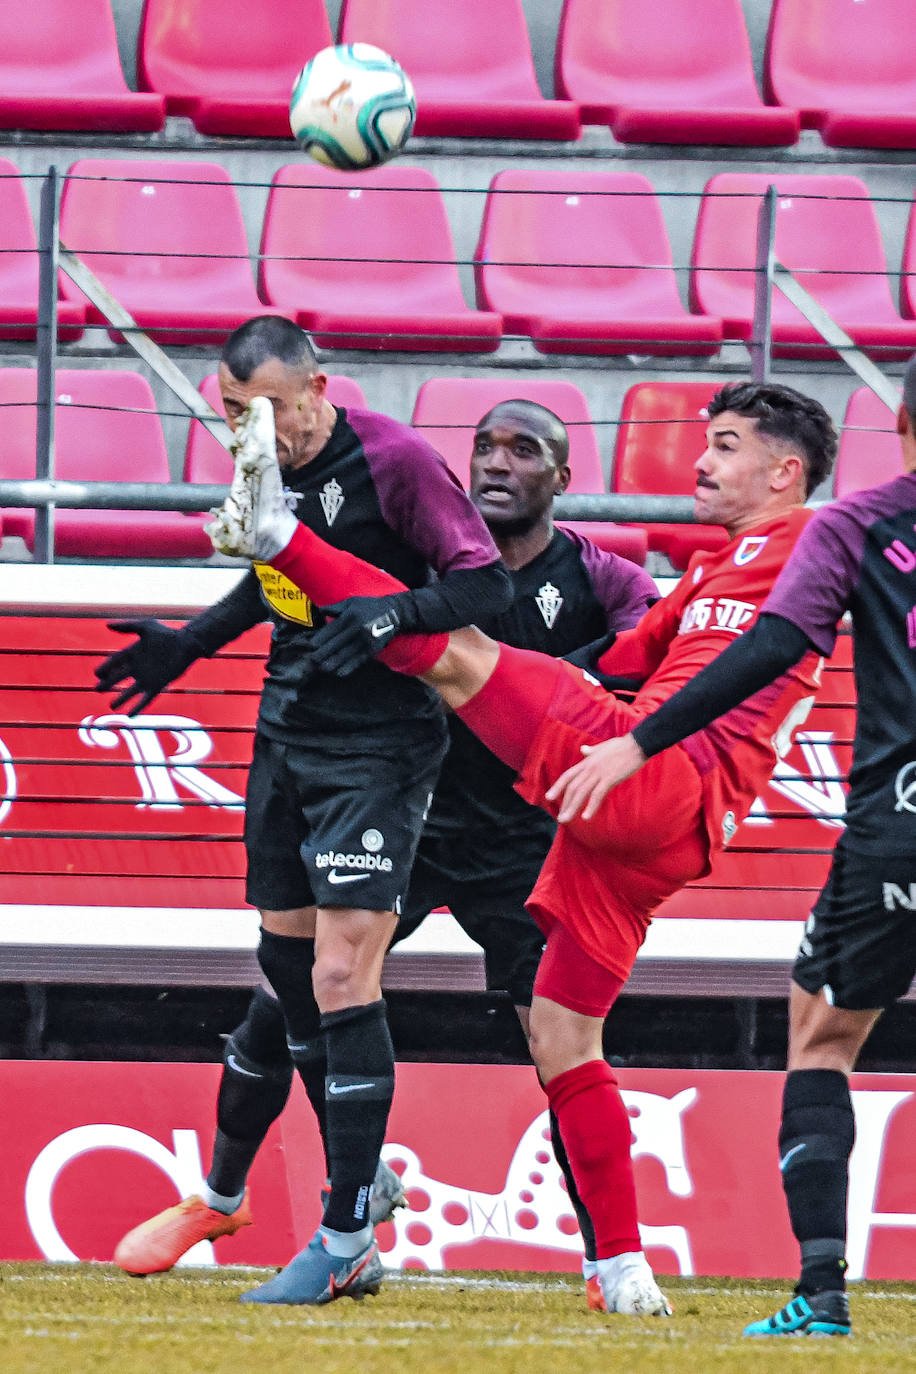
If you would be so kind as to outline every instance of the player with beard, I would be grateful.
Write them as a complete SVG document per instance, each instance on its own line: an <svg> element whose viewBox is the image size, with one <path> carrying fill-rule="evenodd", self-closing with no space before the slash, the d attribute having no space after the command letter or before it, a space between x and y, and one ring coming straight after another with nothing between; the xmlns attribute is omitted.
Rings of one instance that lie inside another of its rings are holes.
<svg viewBox="0 0 916 1374"><path fill-rule="evenodd" d="M373 658L393 633L379 627L353 644L346 612L329 625L308 597L269 567L257 563L224 599L177 630L149 620L118 627L136 638L97 668L99 691L121 690L114 703L138 712L200 657L211 655L265 618L273 624L246 794L247 899L262 915L259 962L282 1007L289 1050L319 1121L329 1180L314 1276L315 1290L377 1288L383 1273L373 1238L371 1196L393 1092L394 1056L380 985L381 966L402 909L415 851L446 744L446 727L439 699L427 686L389 672ZM482 519L435 450L415 430L369 410L334 408L306 332L282 317L260 316L231 333L219 363L219 384L230 428L235 429L253 397L267 398L293 522L322 533L336 547L373 558L396 576L399 592L386 603L393 615L425 629L455 627L510 604L511 582ZM245 1194L231 1191L238 1163L232 1142L223 1141L204 1200L235 1229L244 1222ZM331 691L310 660L309 645L323 625L331 641L344 639L353 672ZM260 1113L288 1092L289 1066L266 1082ZM240 1042L230 1052L244 1070L247 1046Z"/></svg>
<svg viewBox="0 0 916 1374"><path fill-rule="evenodd" d="M480 627L501 641L558 657L635 624L658 595L652 579L639 567L552 523L553 497L566 489L570 479L568 432L556 414L528 400L510 400L494 407L477 425L471 455L471 497L493 536L513 583L513 604L500 614L480 618ZM484 746L456 715L448 716L450 743L418 849L396 941L413 932L432 909L446 905L464 930L484 948L488 988L510 992L526 1034L534 980L544 941L543 933L524 908L553 840L556 824L544 811L525 802L514 790L515 773ZM289 1058L280 1008L264 989L256 990L246 1019L228 1041L218 1106L216 1157L237 1161L231 1178L211 1170L207 1183L237 1196L242 1193L254 1154L286 1098L267 1084L289 1085ZM193 1244L227 1234L227 1218L195 1195L129 1231L116 1249L115 1261L132 1273L158 1272L171 1267ZM578 1213L586 1251L584 1264L590 1303L602 1305L594 1269L594 1234L566 1164L569 1192ZM401 1196L398 1180L382 1167L372 1198L380 1214L385 1199L398 1206ZM552 1117L555 1153L563 1165L566 1157Z"/></svg>

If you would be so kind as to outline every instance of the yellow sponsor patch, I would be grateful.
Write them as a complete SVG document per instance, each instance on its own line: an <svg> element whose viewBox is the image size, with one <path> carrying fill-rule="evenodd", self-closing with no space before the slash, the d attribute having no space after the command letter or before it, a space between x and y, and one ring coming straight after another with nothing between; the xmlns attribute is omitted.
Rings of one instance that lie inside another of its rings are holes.
<svg viewBox="0 0 916 1374"><path fill-rule="evenodd" d="M253 566L261 585L262 592L271 607L285 618L312 628L314 622L313 603L307 595L282 573L266 564L255 561Z"/></svg>

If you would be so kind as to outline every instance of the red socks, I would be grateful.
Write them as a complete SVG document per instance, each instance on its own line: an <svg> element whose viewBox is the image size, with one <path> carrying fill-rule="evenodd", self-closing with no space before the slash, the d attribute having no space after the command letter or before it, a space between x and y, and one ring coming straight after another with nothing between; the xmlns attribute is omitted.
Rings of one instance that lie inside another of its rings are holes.
<svg viewBox="0 0 916 1374"><path fill-rule="evenodd" d="M406 590L405 585L391 575L348 552L329 545L310 529L300 523L287 547L271 560L271 564L305 592L316 605L330 605L352 596L382 596ZM389 667L406 675L419 675L429 670L443 654L448 644L447 633L429 635L410 634L396 637L377 657Z"/></svg>
<svg viewBox="0 0 916 1374"><path fill-rule="evenodd" d="M604 1060L593 1060L558 1075L545 1087L549 1102L556 1116L579 1194L595 1228L597 1259L642 1250L638 1227L635 1190L630 1152L632 1136L629 1117L610 1066Z"/></svg>

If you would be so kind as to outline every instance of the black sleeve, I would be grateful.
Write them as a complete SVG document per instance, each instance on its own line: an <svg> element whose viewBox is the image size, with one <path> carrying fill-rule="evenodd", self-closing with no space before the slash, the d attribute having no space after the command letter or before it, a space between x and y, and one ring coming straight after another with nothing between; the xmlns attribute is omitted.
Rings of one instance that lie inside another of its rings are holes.
<svg viewBox="0 0 916 1374"><path fill-rule="evenodd" d="M632 733L643 754L649 758L703 728L779 677L801 659L813 646L805 633L793 623L777 615L762 614L751 628L716 657L654 712L637 725Z"/></svg>
<svg viewBox="0 0 916 1374"><path fill-rule="evenodd" d="M399 633L438 633L473 624L479 619L497 615L508 609L513 599L513 585L505 565L499 561L478 568L457 570L446 573L441 579L422 588L394 594L392 598L399 620Z"/></svg>
<svg viewBox="0 0 916 1374"><path fill-rule="evenodd" d="M219 601L189 621L183 631L193 643L197 657L209 657L249 629L268 618L257 575L250 569L237 585Z"/></svg>

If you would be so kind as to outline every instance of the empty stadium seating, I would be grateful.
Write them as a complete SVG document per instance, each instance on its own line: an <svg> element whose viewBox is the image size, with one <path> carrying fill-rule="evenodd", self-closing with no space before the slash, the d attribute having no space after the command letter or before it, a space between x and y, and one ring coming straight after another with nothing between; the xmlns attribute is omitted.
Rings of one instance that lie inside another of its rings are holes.
<svg viewBox="0 0 916 1374"><path fill-rule="evenodd" d="M495 404L512 399L525 399L537 402L556 413L569 427L571 480L569 493L598 493L606 489L597 439L585 397L579 388L568 382L522 378L492 378L436 378L423 383L418 392L411 421L443 456L467 489L470 479L470 458L474 431L479 421ZM643 531L606 522L563 522L608 550L644 564L648 544Z"/></svg>
<svg viewBox="0 0 916 1374"><path fill-rule="evenodd" d="M138 76L145 89L162 93L169 113L189 116L202 134L289 138L289 95L296 73L315 52L333 42L323 0L179 0L147 0L138 45Z"/></svg>
<svg viewBox="0 0 916 1374"><path fill-rule="evenodd" d="M183 480L193 483L224 484L231 482L233 469L231 456L219 441L199 422L193 420L189 429L184 462ZM348 377L328 376L327 397L335 406L365 408L366 402L361 387ZM225 413L216 374L211 374L204 378L199 388L204 398L222 417Z"/></svg>
<svg viewBox="0 0 916 1374"><path fill-rule="evenodd" d="M502 323L498 314L469 309L461 293L452 238L438 182L428 170L398 164L349 175L303 162L281 168L273 179L264 222L259 280L262 298L313 332L317 346L391 350L494 351L499 345Z"/></svg>
<svg viewBox="0 0 916 1374"><path fill-rule="evenodd" d="M910 0L773 0L765 60L764 87L768 100L800 110L803 127L818 129L824 142L830 146L916 149L916 70L912 61L911 42L914 13Z"/></svg>
<svg viewBox="0 0 916 1374"><path fill-rule="evenodd" d="M565 0L556 50L556 92L580 103L584 123L609 123L616 138L626 142L773 145L793 144L798 139L799 121L795 111L765 107L755 86L750 49L739 0L640 0Z"/></svg>
<svg viewBox="0 0 916 1374"><path fill-rule="evenodd" d="M61 480L164 483L171 480L161 424L150 384L137 373L109 369L58 369L56 391L55 476ZM208 557L213 551L197 517L174 512L60 509L55 513L55 544L58 555L85 558L167 558ZM26 480L35 477L37 372L31 368L0 368L0 409L4 438L0 460L0 478ZM27 508L9 508L3 513L5 535L22 537L31 549L34 537L34 512Z"/></svg>
<svg viewBox="0 0 916 1374"><path fill-rule="evenodd" d="M902 473L901 449L895 426L896 416L869 388L862 386L853 392L847 404L835 468L835 493L837 497L893 479Z"/></svg>
<svg viewBox="0 0 916 1374"><path fill-rule="evenodd" d="M706 317L688 314L679 298L666 230L652 184L640 174L514 169L499 172L491 182L475 257L478 305L502 314L506 331L530 335L537 349L543 353L644 354L715 354L722 339L721 323L710 310Z"/></svg>
<svg viewBox="0 0 916 1374"><path fill-rule="evenodd" d="M9 1L0 6L0 128L26 130L153 131L163 128L166 108L161 96L129 91L121 68L110 0L49 0L32 0L24 6Z"/></svg>
<svg viewBox="0 0 916 1374"><path fill-rule="evenodd" d="M719 386L716 382L657 382L638 383L628 390L622 406L610 489L622 494L692 495L695 488L694 464L705 448L705 419L700 413ZM684 568L695 549L718 549L727 542L727 534L718 526L651 524L647 526L648 548L665 554L678 570Z"/></svg>
<svg viewBox="0 0 916 1374"><path fill-rule="evenodd" d="M35 230L24 187L15 163L0 158L0 339L35 339L38 315L39 263ZM81 332L85 312L83 306L73 299L65 278L59 280L58 316L60 337L70 339Z"/></svg>
<svg viewBox="0 0 916 1374"><path fill-rule="evenodd" d="M491 0L486 4L457 4L452 0L394 0L384 5L375 0L344 0L340 26L340 42L367 41L392 54L409 74L418 96L418 110L415 131L418 135L574 139L580 135L578 108L570 101L544 100L538 88L521 0Z"/></svg>
<svg viewBox="0 0 916 1374"><path fill-rule="evenodd" d="M80 257L151 336L169 344L217 343L248 317L265 312L254 286L238 196L224 167L213 162L83 159L70 166L61 199L61 240ZM87 320L104 324L104 317L94 305L87 306Z"/></svg>
<svg viewBox="0 0 916 1374"><path fill-rule="evenodd" d="M779 194L776 226L775 255L860 347L887 359L906 358L916 346L916 323L901 319L893 306L878 221L865 184L854 176L801 174L750 174L727 172L714 175L706 185L697 220L690 299L693 308L722 317L726 337L751 340L754 306L757 223L760 201L768 186L775 183ZM833 358L837 355L777 288L771 293L774 354L807 358Z"/></svg>

